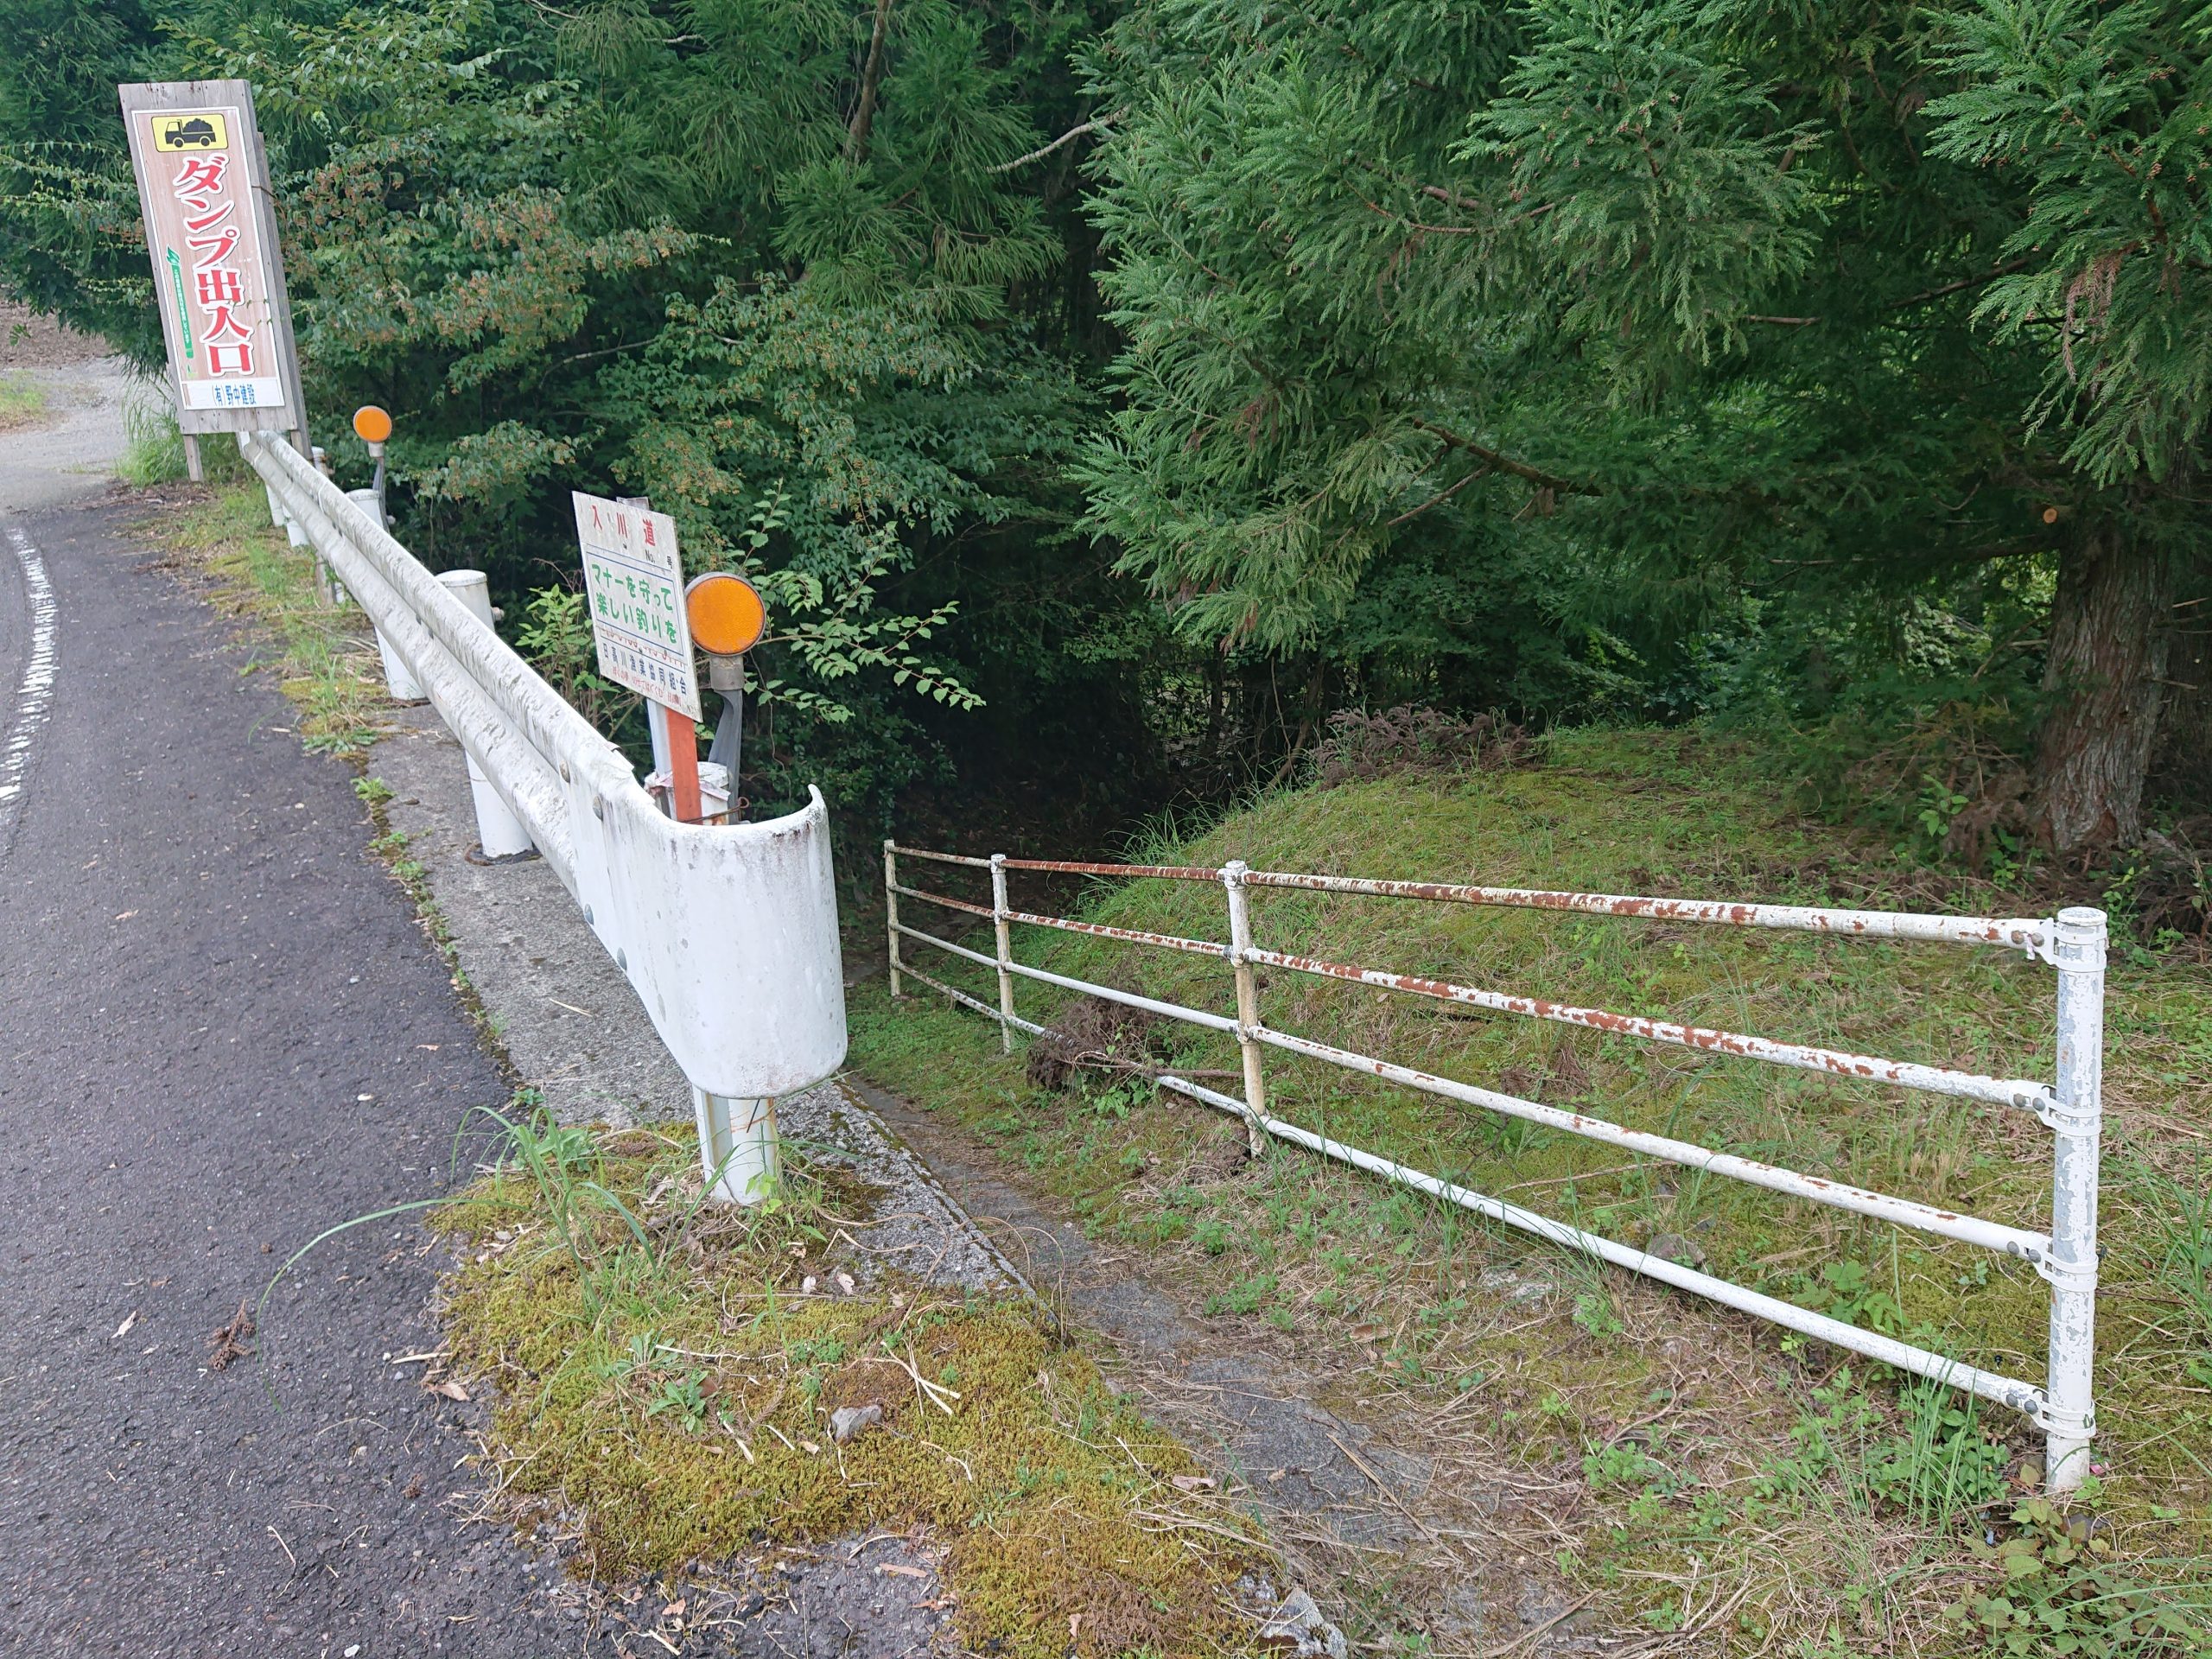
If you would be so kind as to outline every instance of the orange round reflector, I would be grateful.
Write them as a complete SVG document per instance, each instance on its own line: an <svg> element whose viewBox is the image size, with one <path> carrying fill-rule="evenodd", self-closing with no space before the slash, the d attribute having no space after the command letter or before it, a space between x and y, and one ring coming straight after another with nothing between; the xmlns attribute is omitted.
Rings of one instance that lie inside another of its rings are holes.
<svg viewBox="0 0 2212 1659"><path fill-rule="evenodd" d="M686 608L693 643L711 655L740 656L757 644L766 629L766 611L762 598L750 582L731 573L709 573L695 578L686 588Z"/></svg>
<svg viewBox="0 0 2212 1659"><path fill-rule="evenodd" d="M380 443L388 440L393 429L392 419L387 411L377 405L367 405L358 409L353 418L353 426L358 436L366 442Z"/></svg>

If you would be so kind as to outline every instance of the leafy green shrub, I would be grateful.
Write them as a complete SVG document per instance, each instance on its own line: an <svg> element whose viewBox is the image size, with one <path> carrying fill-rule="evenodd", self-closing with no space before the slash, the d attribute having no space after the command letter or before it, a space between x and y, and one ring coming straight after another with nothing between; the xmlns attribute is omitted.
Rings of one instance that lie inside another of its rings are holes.
<svg viewBox="0 0 2212 1659"><path fill-rule="evenodd" d="M1982 1634L1988 1651L2006 1656L2071 1655L2085 1659L2113 1659L2133 1655L2202 1655L2212 1652L2212 1591L2202 1585L2184 1592L2139 1582L2113 1560L2113 1544L2083 1516L2069 1515L2039 1497L2018 1506L2010 1518L2018 1530L1993 1547L1979 1546L1977 1555L1999 1570L1995 1586L1968 1595L1952 1610L1955 1619Z"/></svg>

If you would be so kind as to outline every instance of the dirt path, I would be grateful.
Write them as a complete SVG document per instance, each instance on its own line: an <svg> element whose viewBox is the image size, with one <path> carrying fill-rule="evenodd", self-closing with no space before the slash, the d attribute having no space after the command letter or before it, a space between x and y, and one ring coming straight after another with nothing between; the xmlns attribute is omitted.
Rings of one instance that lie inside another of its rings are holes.
<svg viewBox="0 0 2212 1659"><path fill-rule="evenodd" d="M43 510L103 493L112 481L114 464L126 447L125 403L135 392L126 365L99 343L66 333L17 308L0 305L0 381L34 387L42 406L0 435L0 515Z"/></svg>

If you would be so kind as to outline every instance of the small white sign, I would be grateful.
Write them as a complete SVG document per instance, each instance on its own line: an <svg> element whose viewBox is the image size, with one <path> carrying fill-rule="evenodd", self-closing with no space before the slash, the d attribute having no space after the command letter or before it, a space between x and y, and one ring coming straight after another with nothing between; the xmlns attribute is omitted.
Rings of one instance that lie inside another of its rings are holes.
<svg viewBox="0 0 2212 1659"><path fill-rule="evenodd" d="M673 521L665 514L572 491L600 673L605 677L698 721L702 713L683 594L683 579Z"/></svg>

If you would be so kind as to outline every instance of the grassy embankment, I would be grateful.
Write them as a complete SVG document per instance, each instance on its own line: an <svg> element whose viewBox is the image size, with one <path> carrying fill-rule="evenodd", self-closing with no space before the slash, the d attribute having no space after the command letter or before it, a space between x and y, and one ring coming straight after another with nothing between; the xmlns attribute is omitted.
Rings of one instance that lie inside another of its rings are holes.
<svg viewBox="0 0 2212 1659"><path fill-rule="evenodd" d="M1039 1091L985 1021L920 989L894 1006L876 978L854 999L855 1064L994 1142L1100 1231L1153 1248L1219 1319L1266 1322L1344 1367L1347 1397L1386 1382L1424 1410L1473 1392L1475 1408L1455 1413L1483 1457L1570 1476L1577 1490L1562 1570L1575 1586L1664 1630L1684 1612L1681 1578L1740 1581L1727 1631L1745 1647L1878 1640L1902 1650L1967 1650L2040 1624L2027 1651L2076 1651L2064 1638L2097 1634L2124 1651L2195 1651L2184 1637L2136 1626L2153 1603L2202 1630L2212 1568L2212 1206L2203 1160L2212 1116L2212 975L2201 962L2152 958L2119 938L2109 982L2097 1468L2082 1506L2100 1515L2096 1544L2077 1560L2043 1513L2008 1518L2034 1479L2040 1440L1999 1408L1975 1414L1821 1348L1289 1149L1235 1178L1195 1152L1225 1132L1205 1109L1102 1077L1073 1096ZM1573 734L1536 767L1453 778L1405 778L1277 795L1183 843L1146 847L1146 861L1627 892L2041 915L2049 903L1959 881L1939 905L1882 850L1792 815L1774 787L1727 750L1669 734ZM2053 973L2015 955L1414 902L1255 891L1255 937L1272 948L1560 1000L2007 1075L2050 1075ZM2046 1291L2031 1269L1985 1254L1268 1052L1274 1110L1333 1136L1633 1243L1675 1233L1724 1276L2032 1380L2044 1370ZM2034 1227L2049 1224L2050 1135L2026 1115L1272 970L1262 996L1269 1023L1351 1047L1796 1168ZM1020 960L1230 1014L1230 976L1211 960L1017 928ZM1150 880L1095 891L1090 918L1199 938L1226 937L1218 888ZM1194 1027L1170 1027L1166 1049L1178 1066L1235 1070L1234 1046ZM1976 1557L1975 1536L2012 1538L2014 1592L1947 1617L1970 1586L1993 1592L2002 1565ZM907 882L985 900L979 873L913 862ZM995 1002L988 973L916 945L930 971ZM1561 1287L1547 1319L1511 1294L1531 1274ZM1068 999L1017 981L1022 1011L1049 1021ZM947 932L948 913L906 900L906 919ZM1682 1347L1712 1360L1678 1387Z"/></svg>
<svg viewBox="0 0 2212 1659"><path fill-rule="evenodd" d="M498 1166L431 1224L461 1249L442 1287L454 1373L496 1389L482 1466L497 1514L526 1532L556 1520L572 1539L571 1570L610 1583L661 1577L677 1596L687 1566L887 1527L924 1529L946 1541L945 1581L961 1632L972 1644L1024 1659L1081 1655L1207 1656L1246 1650L1253 1625L1228 1592L1265 1547L1239 1548L1198 1495L1189 1453L1118 1400L1040 1310L1023 1301L929 1291L885 1277L849 1294L803 1294L809 1275L834 1288L830 1241L868 1213L869 1194L798 1160L783 1202L742 1217L701 1208L696 1140L688 1124L614 1135L543 1123L524 1111L505 1130ZM273 669L309 748L353 756L378 738L385 703L372 639L359 614L317 606L312 559L270 528L261 491L234 481L163 518L173 563L210 582L217 604L250 621L261 645L245 671ZM415 899L464 996L471 995L422 870L390 832L374 844ZM826 1431L836 1408L881 1404L885 1421L842 1446ZM360 791L373 810L383 786L365 777Z"/></svg>

